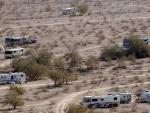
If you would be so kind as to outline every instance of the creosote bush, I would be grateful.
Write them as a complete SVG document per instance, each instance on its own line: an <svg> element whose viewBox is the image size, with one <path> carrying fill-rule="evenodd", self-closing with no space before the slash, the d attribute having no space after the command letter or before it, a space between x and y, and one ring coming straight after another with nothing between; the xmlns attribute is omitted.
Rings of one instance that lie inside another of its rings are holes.
<svg viewBox="0 0 150 113"><path fill-rule="evenodd" d="M15 92L19 95L23 95L25 93L25 89L23 87L16 85L11 85L9 89L11 91Z"/></svg>
<svg viewBox="0 0 150 113"><path fill-rule="evenodd" d="M104 48L101 55L101 59L106 61L109 60L114 60L122 58L125 58L130 59L132 55L132 58L143 58L150 57L150 46L144 42L144 39L139 39L141 38L135 35L133 35L131 36L127 39L128 44L128 48L126 48L120 47L116 45L108 47L104 47Z"/></svg>

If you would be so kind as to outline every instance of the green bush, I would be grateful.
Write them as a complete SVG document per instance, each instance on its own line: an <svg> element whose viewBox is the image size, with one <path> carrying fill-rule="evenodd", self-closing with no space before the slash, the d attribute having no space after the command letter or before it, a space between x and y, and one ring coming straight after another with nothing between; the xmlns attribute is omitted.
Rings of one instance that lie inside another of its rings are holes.
<svg viewBox="0 0 150 113"><path fill-rule="evenodd" d="M83 15L88 12L89 6L87 4L81 3L83 4L79 4L77 7L77 8L79 11L81 15Z"/></svg>
<svg viewBox="0 0 150 113"><path fill-rule="evenodd" d="M24 105L24 101L16 92L10 91L9 92L6 96L5 94L5 99L4 104L5 106L8 105L12 106L14 110L15 109L16 109L17 106L23 106Z"/></svg>
<svg viewBox="0 0 150 113"><path fill-rule="evenodd" d="M114 46L108 47L104 47L104 48L101 55L101 59L104 60L114 60L122 58L126 58L125 57L128 59L131 59L131 57L134 58L143 58L150 57L150 46L144 43L143 39L140 39L140 37L134 35L132 36L131 36L127 39L129 46L127 49L124 49L122 46L122 48L116 45Z"/></svg>
<svg viewBox="0 0 150 113"><path fill-rule="evenodd" d="M23 95L25 93L25 89L22 87L17 85L14 85L10 86L9 90L15 92L19 95Z"/></svg>
<svg viewBox="0 0 150 113"><path fill-rule="evenodd" d="M88 109L85 107L78 105L71 105L67 108L66 113L103 113L101 112L94 111L94 109Z"/></svg>
<svg viewBox="0 0 150 113"><path fill-rule="evenodd" d="M97 69L98 67L98 59L94 56L89 56L86 62L87 68L88 70Z"/></svg>
<svg viewBox="0 0 150 113"><path fill-rule="evenodd" d="M106 61L109 60L115 60L123 57L124 55L124 50L117 45L113 45L115 46L105 47L104 47L103 51L102 49L101 59Z"/></svg>

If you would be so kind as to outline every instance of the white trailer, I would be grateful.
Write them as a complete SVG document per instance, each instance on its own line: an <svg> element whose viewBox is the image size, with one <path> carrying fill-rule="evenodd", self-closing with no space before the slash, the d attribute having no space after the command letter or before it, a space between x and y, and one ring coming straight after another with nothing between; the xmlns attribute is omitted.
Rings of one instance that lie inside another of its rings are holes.
<svg viewBox="0 0 150 113"><path fill-rule="evenodd" d="M63 8L62 12L64 16L65 15L76 15L77 11L78 10L74 7L69 7L67 8Z"/></svg>
<svg viewBox="0 0 150 113"><path fill-rule="evenodd" d="M117 94L120 95L120 102L121 104L130 103L132 98L132 94L128 92L122 92Z"/></svg>
<svg viewBox="0 0 150 113"><path fill-rule="evenodd" d="M150 103L150 90L147 90L143 92L140 97L140 102L145 103Z"/></svg>
<svg viewBox="0 0 150 113"><path fill-rule="evenodd" d="M97 96L85 96L80 103L80 104L89 108L94 108L92 107L97 108L102 108L115 107L119 106L120 102L120 95L108 95L103 97Z"/></svg>
<svg viewBox="0 0 150 113"><path fill-rule="evenodd" d="M22 55L24 52L25 54L25 49L23 48L14 48L12 49L6 49L4 53L4 55L6 59L10 58L14 58L14 57Z"/></svg>
<svg viewBox="0 0 150 113"><path fill-rule="evenodd" d="M21 72L17 72L15 73L1 74L0 75L0 82L2 83L6 83L10 84L13 83L17 83L21 84L26 82L26 77L25 73Z"/></svg>

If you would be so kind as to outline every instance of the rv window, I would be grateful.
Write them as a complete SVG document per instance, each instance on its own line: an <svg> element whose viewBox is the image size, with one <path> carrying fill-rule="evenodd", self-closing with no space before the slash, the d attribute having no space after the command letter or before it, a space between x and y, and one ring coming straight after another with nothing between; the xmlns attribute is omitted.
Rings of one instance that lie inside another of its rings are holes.
<svg viewBox="0 0 150 113"><path fill-rule="evenodd" d="M92 102L94 102L98 101L98 99L92 99Z"/></svg>
<svg viewBox="0 0 150 113"><path fill-rule="evenodd" d="M104 99L101 99L101 101L104 101Z"/></svg>
<svg viewBox="0 0 150 113"><path fill-rule="evenodd" d="M12 51L5 51L5 54L12 54Z"/></svg>
<svg viewBox="0 0 150 113"><path fill-rule="evenodd" d="M117 97L114 97L114 100L117 100Z"/></svg>
<svg viewBox="0 0 150 113"><path fill-rule="evenodd" d="M86 102L90 102L92 100L89 98L84 98L84 100L82 101Z"/></svg>
<svg viewBox="0 0 150 113"><path fill-rule="evenodd" d="M23 77L23 75L20 76Z"/></svg>
<svg viewBox="0 0 150 113"><path fill-rule="evenodd" d="M21 51L23 52L23 48Z"/></svg>
<svg viewBox="0 0 150 113"><path fill-rule="evenodd" d="M16 51L13 52L16 53Z"/></svg>
<svg viewBox="0 0 150 113"><path fill-rule="evenodd" d="M0 77L3 79L3 76Z"/></svg>

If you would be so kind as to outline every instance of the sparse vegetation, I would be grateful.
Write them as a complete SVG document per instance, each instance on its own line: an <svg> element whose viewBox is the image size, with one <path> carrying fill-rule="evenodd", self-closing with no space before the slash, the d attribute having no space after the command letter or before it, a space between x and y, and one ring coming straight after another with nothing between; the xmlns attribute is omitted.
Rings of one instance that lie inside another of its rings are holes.
<svg viewBox="0 0 150 113"><path fill-rule="evenodd" d="M129 37L128 40L129 48L125 49L123 49L123 48L116 45L114 46L108 47L104 47L103 51L102 52L101 59L104 60L114 60L126 57L129 57L134 56L136 58L145 58L150 56L150 46L144 43L144 41L137 36L135 35L133 35Z"/></svg>

